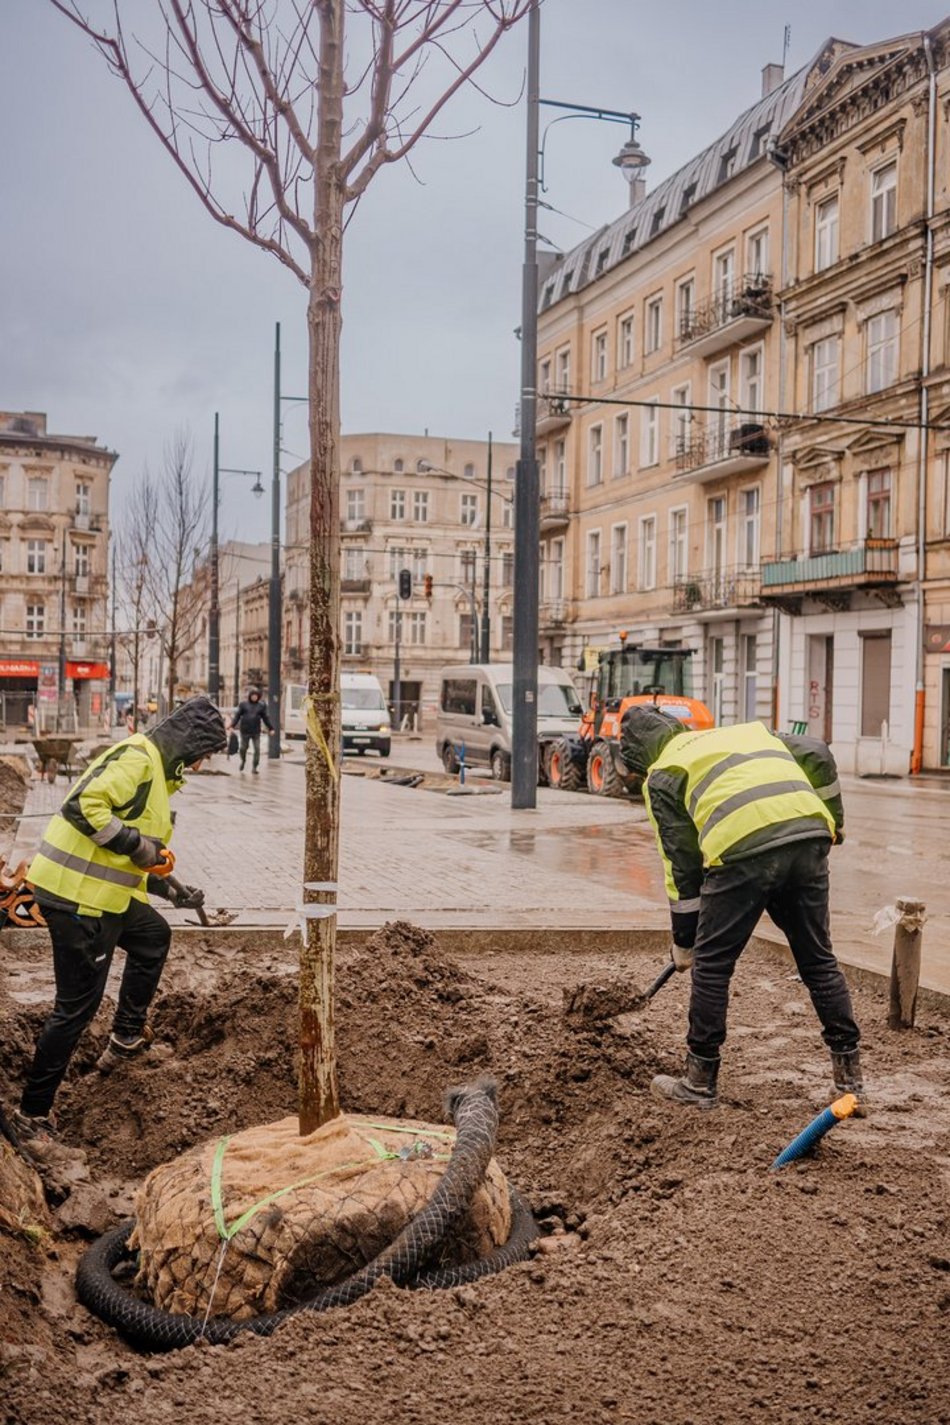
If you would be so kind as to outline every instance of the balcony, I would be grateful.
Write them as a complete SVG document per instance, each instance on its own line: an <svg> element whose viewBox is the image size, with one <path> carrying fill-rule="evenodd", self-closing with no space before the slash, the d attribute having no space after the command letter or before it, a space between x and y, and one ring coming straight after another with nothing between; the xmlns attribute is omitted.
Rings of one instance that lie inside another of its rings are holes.
<svg viewBox="0 0 950 1425"><path fill-rule="evenodd" d="M302 666L305 660L303 647L300 645L291 645L288 649L288 661L291 666L297 667Z"/></svg>
<svg viewBox="0 0 950 1425"><path fill-rule="evenodd" d="M567 613L566 601L560 599L542 600L539 609L539 621L542 626L559 626L565 624Z"/></svg>
<svg viewBox="0 0 950 1425"><path fill-rule="evenodd" d="M747 274L729 286L721 288L704 303L683 315L678 336L679 349L694 356L710 356L735 344L746 341L766 330L774 318L772 280L769 274Z"/></svg>
<svg viewBox="0 0 950 1425"><path fill-rule="evenodd" d="M341 534L346 535L368 534L372 532L373 526L373 521L366 517L354 518L343 517L340 522Z"/></svg>
<svg viewBox="0 0 950 1425"><path fill-rule="evenodd" d="M548 387L544 392L538 394L536 412L536 436L541 437L562 429L570 424L572 417L571 404L562 397L568 393L567 387Z"/></svg>
<svg viewBox="0 0 950 1425"><path fill-rule="evenodd" d="M346 594L367 595L371 592L372 584L371 578L367 576L353 578L345 577L341 578L341 593Z"/></svg>
<svg viewBox="0 0 950 1425"><path fill-rule="evenodd" d="M673 588L673 612L707 614L753 608L760 606L761 577L757 570L737 569L706 570L698 574L675 578Z"/></svg>
<svg viewBox="0 0 950 1425"><path fill-rule="evenodd" d="M72 516L72 529L74 533L96 534L102 531L102 514L76 510Z"/></svg>
<svg viewBox="0 0 950 1425"><path fill-rule="evenodd" d="M810 595L832 607L846 607L851 591L874 590L889 604L901 603L895 587L899 580L899 542L895 539L869 538L837 550L771 561L762 562L760 596L763 601L785 606L792 600L791 612L799 611L802 597Z"/></svg>
<svg viewBox="0 0 950 1425"><path fill-rule="evenodd" d="M753 471L768 463L773 446L764 425L748 421L730 424L724 421L716 421L708 426L684 438L679 444L676 455L677 479L703 482Z"/></svg>
<svg viewBox="0 0 950 1425"><path fill-rule="evenodd" d="M542 493L540 499L540 529L542 533L549 532L566 527L570 519L569 497L563 490L549 493Z"/></svg>

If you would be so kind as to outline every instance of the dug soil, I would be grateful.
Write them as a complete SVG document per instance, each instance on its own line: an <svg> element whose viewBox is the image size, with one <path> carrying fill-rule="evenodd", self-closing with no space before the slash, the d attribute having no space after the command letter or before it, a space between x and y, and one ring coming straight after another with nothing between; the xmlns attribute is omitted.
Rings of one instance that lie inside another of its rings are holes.
<svg viewBox="0 0 950 1425"><path fill-rule="evenodd" d="M131 1192L147 1171L194 1143L293 1112L296 997L292 953L175 948L153 1016L169 1056L103 1079L92 1067L109 1025L105 1010L81 1045L59 1103L64 1138L87 1149L94 1182L61 1205L49 1229L0 1232L0 1414L6 1425L188 1421L190 1425L387 1420L403 1425L636 1422L640 1425L742 1425L746 1422L950 1423L950 1014L928 1005L911 1033L886 1030L886 996L875 986L854 987L873 1106L868 1118L839 1125L811 1159L777 1174L772 1159L831 1096L828 1063L806 993L785 960L752 949L742 958L735 981L718 1111L680 1111L650 1097L650 1076L679 1067L687 987L678 975L648 1007L598 1027L564 1019L562 990L622 974L645 986L660 967L647 953L446 957L426 932L397 923L339 958L337 1016L342 1101L351 1111L438 1120L444 1089L489 1070L498 1080L502 1119L497 1151L502 1166L532 1205L544 1232L535 1256L504 1274L446 1292L408 1292L386 1284L351 1308L295 1318L271 1337L153 1356L134 1350L75 1302L75 1263L90 1238L127 1212ZM11 1106L49 997L48 952L38 931L36 943L0 968L0 1100Z"/></svg>

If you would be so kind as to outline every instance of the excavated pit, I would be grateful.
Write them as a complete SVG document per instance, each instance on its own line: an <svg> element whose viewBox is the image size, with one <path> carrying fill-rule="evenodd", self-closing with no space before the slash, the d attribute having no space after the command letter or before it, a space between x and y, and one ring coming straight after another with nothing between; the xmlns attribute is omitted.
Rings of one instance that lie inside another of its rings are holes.
<svg viewBox="0 0 950 1425"><path fill-rule="evenodd" d="M272 1338L151 1358L130 1348L75 1302L72 1285L77 1256L89 1239L129 1212L132 1193L151 1169L208 1140L293 1112L296 991L292 945L219 951L212 940L178 940L153 1017L170 1057L103 1079L92 1069L109 1024L105 1009L77 1052L59 1107L65 1139L88 1148L93 1183L66 1200L48 1227L0 1228L0 1389L3 1425L72 1425L135 1416L138 1425L166 1421L354 1421L372 1410L415 1425L615 1420L740 1425L756 1420L950 1423L950 1017L940 1002L925 1002L913 1033L886 1030L886 994L869 982L854 986L874 1112L834 1130L815 1159L776 1175L767 1170L778 1151L830 1097L828 1066L807 995L785 960L751 949L736 974L722 1082L724 1104L715 1114L680 1113L650 1098L650 1075L679 1064L687 988L677 976L647 1008L590 1027L564 1018L563 990L624 976L643 987L663 965L652 938L619 952L483 953L473 935L467 955L452 960L424 930L396 924L339 956L337 1015L341 1098L349 1113L439 1122L444 1087L490 1071L499 1083L498 1161L533 1206L545 1234L533 1259L499 1276L448 1292L405 1292L384 1284L350 1309L290 1321ZM48 999L51 979L41 931L25 951L0 961L0 1098L11 1106Z"/></svg>

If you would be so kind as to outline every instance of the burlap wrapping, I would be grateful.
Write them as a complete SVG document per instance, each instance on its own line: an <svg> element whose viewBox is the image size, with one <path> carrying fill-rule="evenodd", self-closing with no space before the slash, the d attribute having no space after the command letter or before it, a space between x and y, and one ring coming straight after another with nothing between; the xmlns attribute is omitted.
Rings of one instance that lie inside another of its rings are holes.
<svg viewBox="0 0 950 1425"><path fill-rule="evenodd" d="M343 1280L380 1253L429 1200L439 1182L455 1139L455 1129L412 1121L342 1115L308 1137L300 1138L296 1117L250 1129L228 1139L222 1158L219 1139L195 1148L150 1173L135 1199L136 1230L129 1244L141 1252L137 1283L157 1306L176 1313L209 1314L240 1320L305 1300L319 1288ZM495 1160L476 1192L468 1213L436 1264L476 1261L507 1240L511 1225L508 1187Z"/></svg>

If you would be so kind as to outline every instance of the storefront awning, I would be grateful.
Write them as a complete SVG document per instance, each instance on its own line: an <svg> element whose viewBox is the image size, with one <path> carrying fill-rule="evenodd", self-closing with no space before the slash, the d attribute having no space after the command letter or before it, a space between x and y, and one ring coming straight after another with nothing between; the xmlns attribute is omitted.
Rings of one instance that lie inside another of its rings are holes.
<svg viewBox="0 0 950 1425"><path fill-rule="evenodd" d="M39 676L39 661L0 658L0 677L35 678Z"/></svg>
<svg viewBox="0 0 950 1425"><path fill-rule="evenodd" d="M101 662L89 662L67 661L66 666L66 677L75 680L108 679L109 675L109 664Z"/></svg>

